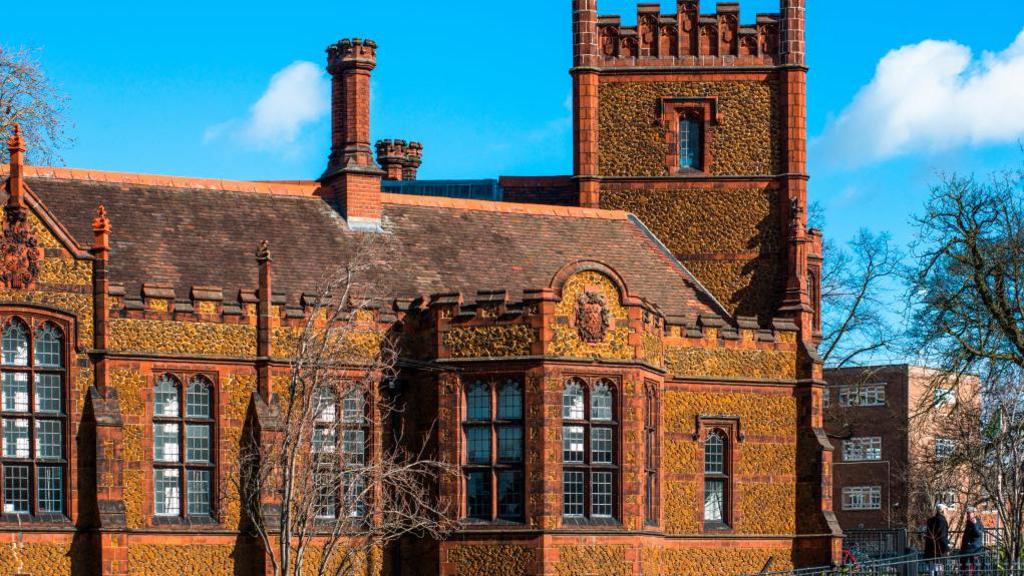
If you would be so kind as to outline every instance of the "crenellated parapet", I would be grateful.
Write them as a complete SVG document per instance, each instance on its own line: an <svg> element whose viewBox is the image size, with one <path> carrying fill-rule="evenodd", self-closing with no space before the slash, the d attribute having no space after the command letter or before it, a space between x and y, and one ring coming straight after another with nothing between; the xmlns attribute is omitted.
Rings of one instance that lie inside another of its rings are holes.
<svg viewBox="0 0 1024 576"><path fill-rule="evenodd" d="M422 163L423 145L419 142L396 139L384 139L376 142L377 162L385 172L387 180L417 180L418 170Z"/></svg>
<svg viewBox="0 0 1024 576"><path fill-rule="evenodd" d="M377 45L374 41L367 39L355 38L351 39L344 39L328 46L326 50L328 57L328 71L333 74L349 68L364 68L371 69L376 66L376 55Z"/></svg>
<svg viewBox="0 0 1024 576"><path fill-rule="evenodd" d="M598 67L680 66L687 67L771 66L782 62L780 55L781 34L779 14L758 14L754 23L741 23L739 3L717 3L715 14L702 14L698 0L679 0L674 14L662 14L659 3L644 3L637 6L637 25L623 26L619 15L598 16Z"/></svg>

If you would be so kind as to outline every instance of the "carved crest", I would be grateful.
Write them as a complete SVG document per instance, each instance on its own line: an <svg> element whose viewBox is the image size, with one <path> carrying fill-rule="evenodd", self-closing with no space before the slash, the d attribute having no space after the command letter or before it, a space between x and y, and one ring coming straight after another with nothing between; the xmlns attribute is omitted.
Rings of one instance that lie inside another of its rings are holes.
<svg viewBox="0 0 1024 576"><path fill-rule="evenodd" d="M35 280L39 271L39 249L37 241L27 223L9 216L0 239L0 260L2 264L0 271L0 283L10 289L19 290L28 288Z"/></svg>
<svg viewBox="0 0 1024 576"><path fill-rule="evenodd" d="M591 344L600 343L604 338L610 324L609 318L610 314L604 296L598 292L585 291L577 298L576 321L577 332L582 341Z"/></svg>

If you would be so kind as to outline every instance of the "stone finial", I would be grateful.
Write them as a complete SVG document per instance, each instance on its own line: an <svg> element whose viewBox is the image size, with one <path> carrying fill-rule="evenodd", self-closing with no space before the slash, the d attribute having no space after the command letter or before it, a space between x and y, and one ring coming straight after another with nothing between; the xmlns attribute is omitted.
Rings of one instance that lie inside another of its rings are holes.
<svg viewBox="0 0 1024 576"><path fill-rule="evenodd" d="M262 240L259 244L256 251L256 258L258 262L268 262L272 260L270 251L269 246L269 242L266 240Z"/></svg>
<svg viewBox="0 0 1024 576"><path fill-rule="evenodd" d="M111 229L111 225L104 205L99 205L96 212L96 215L92 222L92 227L94 234L108 233Z"/></svg>
<svg viewBox="0 0 1024 576"><path fill-rule="evenodd" d="M24 139L21 133L20 124L14 124L11 135L8 140L8 149L12 156L17 152L26 152L26 147Z"/></svg>

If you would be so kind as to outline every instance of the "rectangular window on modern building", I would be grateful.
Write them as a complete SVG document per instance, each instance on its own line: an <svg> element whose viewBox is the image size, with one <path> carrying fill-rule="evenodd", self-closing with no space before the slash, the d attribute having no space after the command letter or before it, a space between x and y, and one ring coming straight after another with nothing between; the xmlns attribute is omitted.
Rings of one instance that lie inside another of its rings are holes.
<svg viewBox="0 0 1024 576"><path fill-rule="evenodd" d="M881 460L881 437L854 437L843 441L843 461L849 462L862 461L874 461Z"/></svg>
<svg viewBox="0 0 1024 576"><path fill-rule="evenodd" d="M879 510L881 507L881 486L854 486L842 488L842 506L843 510Z"/></svg>
<svg viewBox="0 0 1024 576"><path fill-rule="evenodd" d="M886 388L884 383L872 383L854 386L843 386L839 388L839 403L841 407L877 407L886 405Z"/></svg>

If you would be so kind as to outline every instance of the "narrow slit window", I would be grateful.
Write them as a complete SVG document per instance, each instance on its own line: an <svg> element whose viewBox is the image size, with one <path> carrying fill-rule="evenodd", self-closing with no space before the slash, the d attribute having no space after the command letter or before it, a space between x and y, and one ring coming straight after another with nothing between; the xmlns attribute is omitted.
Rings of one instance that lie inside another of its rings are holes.
<svg viewBox="0 0 1024 576"><path fill-rule="evenodd" d="M686 170L701 170L701 149L702 145L701 124L698 120L690 118L682 118L679 123L679 148L680 168Z"/></svg>

